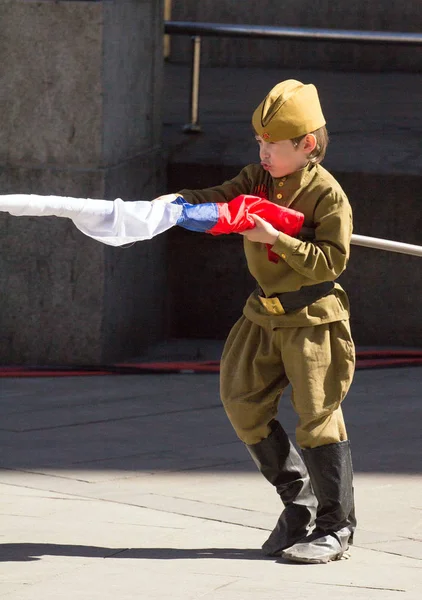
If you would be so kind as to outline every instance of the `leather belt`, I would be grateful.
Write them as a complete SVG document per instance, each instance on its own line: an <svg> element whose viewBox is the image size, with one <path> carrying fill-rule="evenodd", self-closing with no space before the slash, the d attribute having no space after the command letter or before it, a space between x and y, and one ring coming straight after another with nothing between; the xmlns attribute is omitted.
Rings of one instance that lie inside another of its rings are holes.
<svg viewBox="0 0 422 600"><path fill-rule="evenodd" d="M269 297L266 297L262 289L258 286L258 297L260 302L269 313L276 315L281 315L300 310L312 304L321 298L329 294L334 288L334 282L329 281L309 286L304 286L299 290L291 292L286 292L278 294L273 294Z"/></svg>

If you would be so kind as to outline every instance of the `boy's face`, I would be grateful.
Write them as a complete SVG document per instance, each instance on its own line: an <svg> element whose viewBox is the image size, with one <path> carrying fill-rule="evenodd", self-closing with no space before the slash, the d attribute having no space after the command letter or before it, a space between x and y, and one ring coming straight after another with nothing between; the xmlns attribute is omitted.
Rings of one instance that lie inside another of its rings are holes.
<svg viewBox="0 0 422 600"><path fill-rule="evenodd" d="M312 134L307 134L296 147L291 140L285 140L274 142L268 142L258 135L254 136L258 143L261 166L270 173L272 177L277 178L288 175L306 166L309 161L308 156L315 146L312 141L317 141Z"/></svg>

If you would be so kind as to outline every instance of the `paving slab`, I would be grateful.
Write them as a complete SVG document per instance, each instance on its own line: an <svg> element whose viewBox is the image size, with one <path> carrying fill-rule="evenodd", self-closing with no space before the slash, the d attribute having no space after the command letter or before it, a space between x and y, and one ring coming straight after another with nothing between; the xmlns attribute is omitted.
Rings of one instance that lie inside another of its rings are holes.
<svg viewBox="0 0 422 600"><path fill-rule="evenodd" d="M0 379L0 441L3 449L0 464L0 598L17 600L96 599L264 600L273 598L332 600L340 598L370 600L420 599L422 591L422 551L420 434L422 371L421 367L359 371L344 405L354 451L356 499L359 525L350 559L326 565L296 565L264 557L259 549L277 519L281 506L275 491L256 470L245 448L236 438L218 400L218 375L125 375L32 379ZM296 423L288 392L280 403L279 417L292 436ZM170 359L168 349L156 348L149 358L161 353ZM215 358L221 349L214 348L207 356ZM187 357L193 346L182 348Z"/></svg>

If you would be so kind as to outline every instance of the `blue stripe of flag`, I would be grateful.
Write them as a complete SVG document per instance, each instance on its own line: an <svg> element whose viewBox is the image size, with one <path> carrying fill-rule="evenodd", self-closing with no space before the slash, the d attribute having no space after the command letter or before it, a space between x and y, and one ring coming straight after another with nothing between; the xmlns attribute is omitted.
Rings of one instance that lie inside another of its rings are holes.
<svg viewBox="0 0 422 600"><path fill-rule="evenodd" d="M178 197L174 203L183 206L183 211L176 224L191 231L201 232L205 232L211 229L218 222L219 216L218 206L214 203L205 203L196 205L192 205L186 202L182 197Z"/></svg>

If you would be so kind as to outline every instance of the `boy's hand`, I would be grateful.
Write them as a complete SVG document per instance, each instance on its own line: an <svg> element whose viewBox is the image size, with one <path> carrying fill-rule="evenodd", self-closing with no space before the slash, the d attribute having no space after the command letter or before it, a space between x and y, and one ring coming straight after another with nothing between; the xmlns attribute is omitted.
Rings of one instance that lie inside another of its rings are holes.
<svg viewBox="0 0 422 600"><path fill-rule="evenodd" d="M247 230L240 234L243 235L250 241L255 242L259 242L267 244L273 245L278 238L279 234L279 231L275 229L272 225L257 215L252 215L255 222L255 228Z"/></svg>

